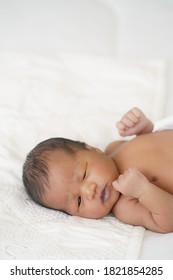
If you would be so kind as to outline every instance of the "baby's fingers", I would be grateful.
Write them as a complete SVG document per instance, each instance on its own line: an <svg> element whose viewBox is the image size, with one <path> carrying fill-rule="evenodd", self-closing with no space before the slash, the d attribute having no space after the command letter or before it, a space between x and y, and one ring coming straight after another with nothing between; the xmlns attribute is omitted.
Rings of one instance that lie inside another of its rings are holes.
<svg viewBox="0 0 173 280"><path fill-rule="evenodd" d="M115 190L120 192L120 184L118 180L114 180L116 181L113 181L112 185Z"/></svg>
<svg viewBox="0 0 173 280"><path fill-rule="evenodd" d="M120 122L116 123L116 128L117 126L120 135L124 137L126 136L130 136L135 134L136 130L136 126L137 125L133 124L130 126L125 125L123 122Z"/></svg>
<svg viewBox="0 0 173 280"><path fill-rule="evenodd" d="M126 116L122 117L121 122L128 127L131 127L135 125L135 123L132 118L131 119L128 115L124 115Z"/></svg>
<svg viewBox="0 0 173 280"><path fill-rule="evenodd" d="M139 122L140 118L143 113L142 112L139 108L135 107L133 108L126 113L121 119L120 121L130 127Z"/></svg>
<svg viewBox="0 0 173 280"><path fill-rule="evenodd" d="M116 127L120 130L126 130L128 128L126 124L121 121L120 121L116 123Z"/></svg>
<svg viewBox="0 0 173 280"><path fill-rule="evenodd" d="M138 123L139 119L139 114L137 114L136 109L137 108L135 108L131 110L127 113L126 117L134 124Z"/></svg>

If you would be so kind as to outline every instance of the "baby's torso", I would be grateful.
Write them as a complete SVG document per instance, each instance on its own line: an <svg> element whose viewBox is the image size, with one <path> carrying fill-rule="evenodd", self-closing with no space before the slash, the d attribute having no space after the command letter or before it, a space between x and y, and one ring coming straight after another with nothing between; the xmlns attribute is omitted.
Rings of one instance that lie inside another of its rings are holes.
<svg viewBox="0 0 173 280"><path fill-rule="evenodd" d="M118 147L112 157L116 164L120 173L123 173L127 168L132 167L136 168L146 176L149 181L167 191L173 194L173 131L163 131L159 132L151 133L139 136L130 141L125 143Z"/></svg>

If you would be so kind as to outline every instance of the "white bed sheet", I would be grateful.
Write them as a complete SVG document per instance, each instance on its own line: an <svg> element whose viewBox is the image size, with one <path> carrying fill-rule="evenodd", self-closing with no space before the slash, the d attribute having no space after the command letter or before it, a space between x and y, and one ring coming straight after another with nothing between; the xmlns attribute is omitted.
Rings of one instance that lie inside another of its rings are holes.
<svg viewBox="0 0 173 280"><path fill-rule="evenodd" d="M1 225L0 238L0 259L137 259L152 256L147 250L151 243L152 238L157 239L160 235L153 233L146 234L142 227L134 227L122 224L111 215L100 220L94 220L71 217L57 211L46 209L32 202L25 193L21 180L21 171L23 162L27 153L39 142L50 137L61 136L84 141L102 149L111 141L119 138L114 125L121 115L133 106L140 106L152 120L156 120L164 116L165 82L165 63L158 61L143 62L129 61L119 61L109 57L85 54L59 53L53 55L21 52L1 51L0 56L0 139L0 197L1 201L0 208L0 221ZM163 247L163 251L161 255L167 257Z"/></svg>
<svg viewBox="0 0 173 280"><path fill-rule="evenodd" d="M142 244L139 259L146 260L173 260L173 233L162 234L156 233L146 230L145 233Z"/></svg>

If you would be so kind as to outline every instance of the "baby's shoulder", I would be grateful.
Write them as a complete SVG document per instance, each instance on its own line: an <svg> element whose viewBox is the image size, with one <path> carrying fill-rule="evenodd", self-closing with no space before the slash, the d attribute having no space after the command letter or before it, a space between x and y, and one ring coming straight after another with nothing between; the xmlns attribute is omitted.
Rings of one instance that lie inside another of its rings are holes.
<svg viewBox="0 0 173 280"><path fill-rule="evenodd" d="M121 153L135 151L135 150L144 149L142 148L146 147L152 143L154 139L153 134L154 133L147 133L149 134L140 135L135 137L128 141L126 141L125 145L122 145L120 150L119 148L119 150Z"/></svg>
<svg viewBox="0 0 173 280"><path fill-rule="evenodd" d="M133 166L137 168L143 168L143 166L148 159L148 151L152 150L151 149L151 144L147 137L139 136L137 136L137 137L123 144L112 157L116 164L119 169L120 172L124 172L128 167Z"/></svg>

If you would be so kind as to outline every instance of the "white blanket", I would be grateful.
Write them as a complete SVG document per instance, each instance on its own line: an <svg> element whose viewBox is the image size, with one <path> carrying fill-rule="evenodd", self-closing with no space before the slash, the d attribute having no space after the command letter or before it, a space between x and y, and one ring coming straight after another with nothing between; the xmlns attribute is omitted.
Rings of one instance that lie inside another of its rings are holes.
<svg viewBox="0 0 173 280"><path fill-rule="evenodd" d="M1 242L0 253L1 259L136 259L139 255L141 243L144 231L143 227L134 227L122 224L113 217L109 216L99 220L85 219L77 217L72 217L57 211L50 210L42 207L29 200L22 187L15 185L1 185L0 189L1 195L0 204L5 209L4 213L0 216L2 224L1 228L0 237Z"/></svg>
<svg viewBox="0 0 173 280"><path fill-rule="evenodd" d="M39 142L49 137L60 136L85 141L90 144L103 149L110 142L119 137L114 124L122 114L133 106L138 106L142 109L155 121L163 116L164 80L164 65L160 62L124 62L116 61L110 58L80 54L67 54L43 55L12 52L0 52L0 229L0 259L138 259L144 232L143 227L135 227L121 223L111 215L99 220L92 220L69 216L60 212L47 209L37 205L28 198L21 181L22 165L28 152Z"/></svg>

